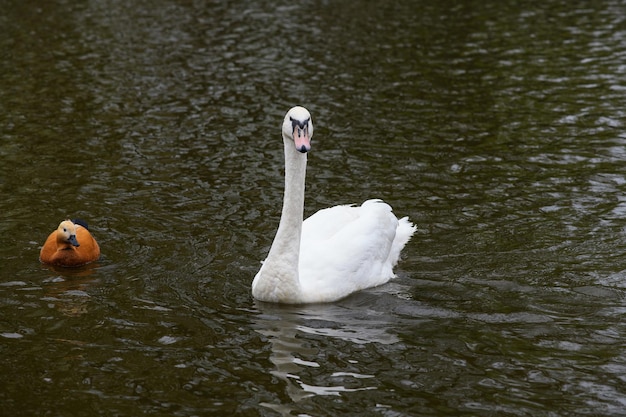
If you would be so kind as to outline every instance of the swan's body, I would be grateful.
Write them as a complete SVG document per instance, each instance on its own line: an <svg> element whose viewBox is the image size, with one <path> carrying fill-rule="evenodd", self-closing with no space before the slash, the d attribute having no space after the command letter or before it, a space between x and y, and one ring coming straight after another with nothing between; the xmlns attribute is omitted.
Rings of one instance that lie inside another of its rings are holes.
<svg viewBox="0 0 626 417"><path fill-rule="evenodd" d="M397 263L400 252L417 228L405 218L397 219L390 206L380 200L368 200L360 206L337 206L321 210L303 222L306 165L313 129L310 113L302 107L293 107L285 117L282 128L285 156L285 189L282 213L277 233L267 257L252 283L252 293L255 298L262 301L294 304L331 302L341 299L358 290L380 285L394 277L393 268Z"/></svg>
<svg viewBox="0 0 626 417"><path fill-rule="evenodd" d="M61 222L57 229L49 235L40 252L40 262L47 264L65 267L77 267L94 261L98 259L100 255L100 249L98 244L89 231L86 224L81 221L76 221L66 220Z"/></svg>

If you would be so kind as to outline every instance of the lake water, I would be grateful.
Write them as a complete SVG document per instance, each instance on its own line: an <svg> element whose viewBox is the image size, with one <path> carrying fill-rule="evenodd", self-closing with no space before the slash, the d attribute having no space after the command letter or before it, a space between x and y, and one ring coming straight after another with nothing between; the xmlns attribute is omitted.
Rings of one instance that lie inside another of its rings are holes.
<svg viewBox="0 0 626 417"><path fill-rule="evenodd" d="M519 416L624 415L626 410L626 6L619 0L518 2L514 1L228 1L173 0L24 2L8 0L0 8L0 235L0 402L3 415L90 416L166 415L171 416ZM279 220L283 186L283 161L280 125L285 112L296 103L309 108L316 126L307 177L306 216L323 207L381 197L418 225L418 232L405 248L395 281L328 305L286 307L254 302L249 286L269 248ZM39 249L50 232L66 217L84 217L103 250L100 262L75 270L54 269L38 263Z"/></svg>

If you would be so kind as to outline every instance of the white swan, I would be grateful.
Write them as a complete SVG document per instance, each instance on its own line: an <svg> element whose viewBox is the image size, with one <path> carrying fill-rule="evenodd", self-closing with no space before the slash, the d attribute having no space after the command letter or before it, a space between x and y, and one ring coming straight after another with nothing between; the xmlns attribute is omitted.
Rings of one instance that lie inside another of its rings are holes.
<svg viewBox="0 0 626 417"><path fill-rule="evenodd" d="M252 296L261 301L294 304L331 302L343 298L356 291L385 283L394 276L393 268L397 263L401 251L417 228L405 217L398 220L389 205L379 200L367 200L359 207L343 205L320 210L303 222L306 165L313 129L310 113L303 107L295 106L287 112L282 127L285 157L285 186L282 213L277 232L267 257L252 283Z"/></svg>

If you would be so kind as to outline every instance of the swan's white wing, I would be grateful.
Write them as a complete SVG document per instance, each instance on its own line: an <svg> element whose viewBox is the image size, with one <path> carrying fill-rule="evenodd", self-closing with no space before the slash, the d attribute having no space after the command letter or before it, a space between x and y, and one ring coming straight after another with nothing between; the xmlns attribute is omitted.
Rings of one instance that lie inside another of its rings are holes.
<svg viewBox="0 0 626 417"><path fill-rule="evenodd" d="M356 207L353 205L340 205L320 210L315 213L304 221L302 225L302 238L311 241L317 241L331 238L335 234L342 229L343 226L359 218L359 211L360 207Z"/></svg>
<svg viewBox="0 0 626 417"><path fill-rule="evenodd" d="M391 211L391 207L379 200L367 200L361 207L347 206L338 206L322 210L305 221L303 225L299 265L300 283L307 302L331 298L338 299L358 290L383 284L393 277L392 265L389 260L399 221Z"/></svg>

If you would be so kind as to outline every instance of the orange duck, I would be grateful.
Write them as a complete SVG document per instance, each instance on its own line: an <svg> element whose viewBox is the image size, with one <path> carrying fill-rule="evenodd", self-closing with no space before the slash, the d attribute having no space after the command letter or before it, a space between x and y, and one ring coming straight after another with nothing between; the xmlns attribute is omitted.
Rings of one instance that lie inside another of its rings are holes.
<svg viewBox="0 0 626 417"><path fill-rule="evenodd" d="M40 262L47 264L65 267L77 267L94 261L98 259L100 255L100 249L98 244L89 231L86 222L79 220L66 220L61 222L57 229L49 235L40 252Z"/></svg>

